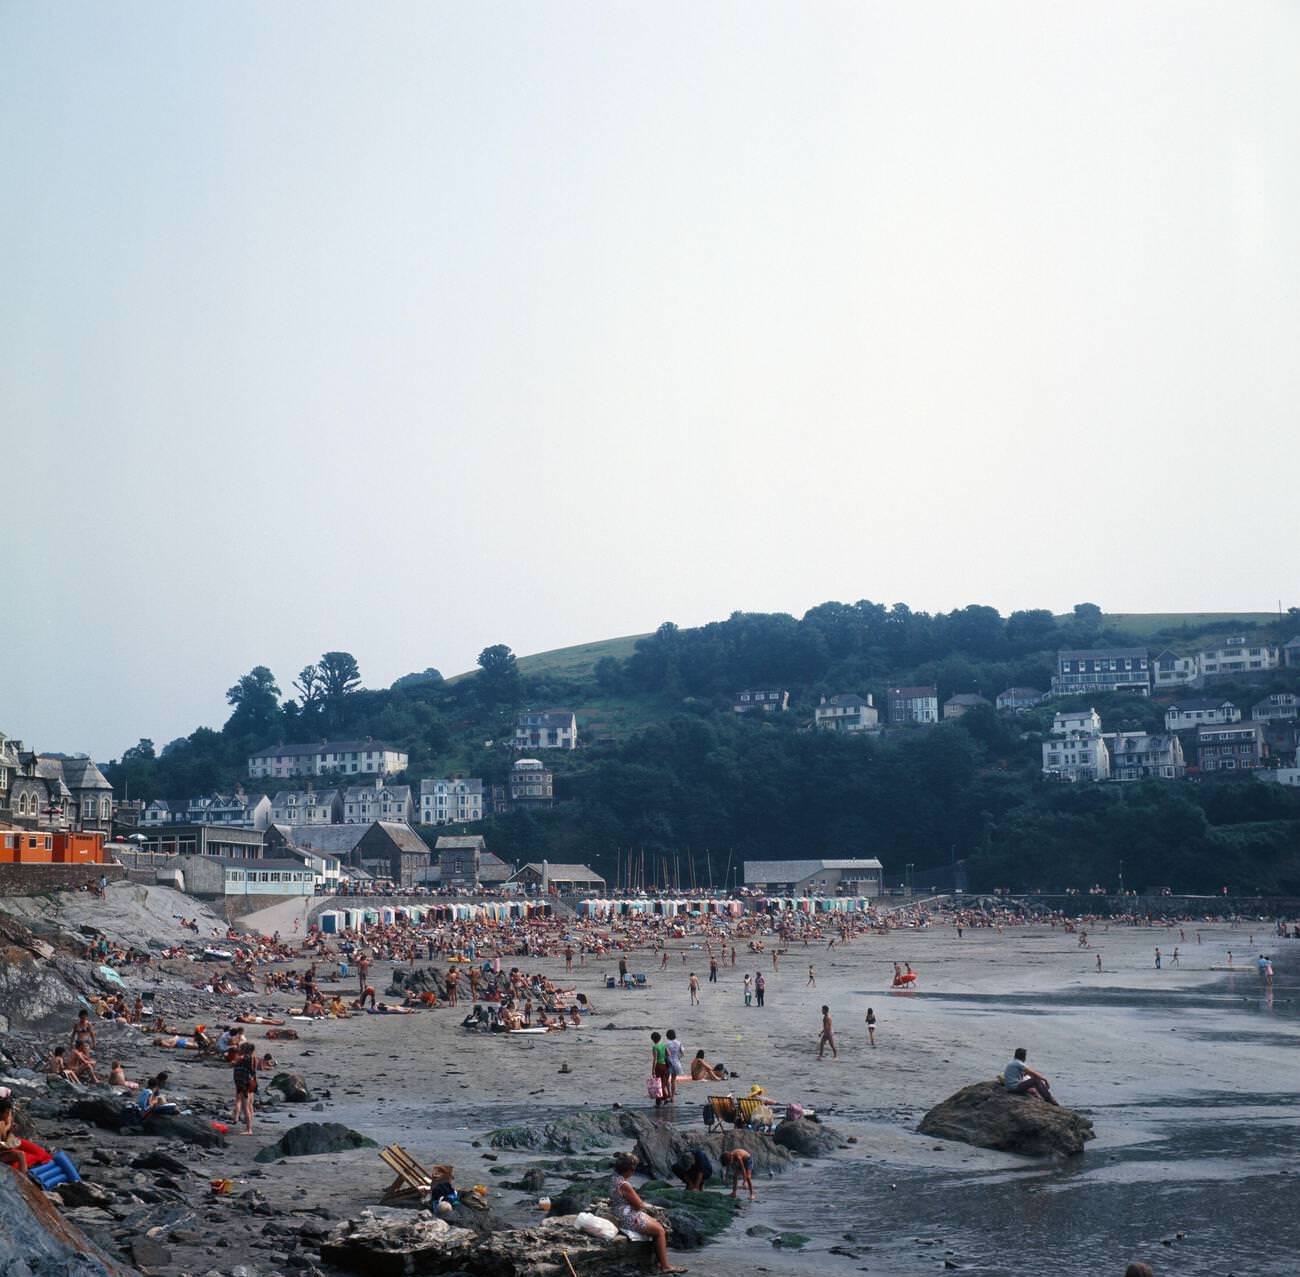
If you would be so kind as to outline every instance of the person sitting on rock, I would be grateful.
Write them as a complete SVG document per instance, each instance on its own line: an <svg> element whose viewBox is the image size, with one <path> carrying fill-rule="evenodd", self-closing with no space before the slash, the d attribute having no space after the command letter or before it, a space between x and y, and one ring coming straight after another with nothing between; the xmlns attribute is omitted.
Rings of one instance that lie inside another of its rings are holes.
<svg viewBox="0 0 1300 1277"><path fill-rule="evenodd" d="M620 1229L648 1238L653 1243L658 1271L668 1273L685 1273L687 1269L670 1265L667 1253L667 1236L665 1226L646 1212L645 1204L627 1178L637 1169L637 1158L632 1153L619 1153L613 1160L614 1173L611 1185L610 1204L615 1221Z"/></svg>
<svg viewBox="0 0 1300 1277"><path fill-rule="evenodd" d="M1003 1085L1011 1094L1033 1094L1050 1105L1057 1106L1058 1102L1052 1095L1048 1079L1042 1074L1026 1065L1027 1052L1024 1047L1015 1048L1013 1059L1003 1069Z"/></svg>

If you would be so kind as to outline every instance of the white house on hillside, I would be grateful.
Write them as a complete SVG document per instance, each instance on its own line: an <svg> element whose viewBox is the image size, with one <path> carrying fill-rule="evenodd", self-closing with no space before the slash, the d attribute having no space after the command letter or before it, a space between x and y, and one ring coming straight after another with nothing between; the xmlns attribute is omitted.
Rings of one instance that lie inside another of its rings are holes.
<svg viewBox="0 0 1300 1277"><path fill-rule="evenodd" d="M410 785L386 785L382 777L376 777L371 783L349 787L344 790L342 798L342 822L347 824L358 823L370 824L377 820L395 821L402 823L410 823L413 813L412 791Z"/></svg>
<svg viewBox="0 0 1300 1277"><path fill-rule="evenodd" d="M829 698L823 696L814 711L814 725L820 729L848 733L876 730L879 725L879 715L870 693L865 697L852 693L835 695Z"/></svg>
<svg viewBox="0 0 1300 1277"><path fill-rule="evenodd" d="M1141 731L1109 733L1103 736L1109 755L1109 778L1113 781L1129 781L1150 778L1178 779L1185 775L1186 768L1181 741L1175 734L1151 734Z"/></svg>
<svg viewBox="0 0 1300 1277"><path fill-rule="evenodd" d="M576 747L578 732L575 715L571 710L555 709L546 711L526 711L518 715L513 746L518 749L533 749L554 748L572 750Z"/></svg>
<svg viewBox="0 0 1300 1277"><path fill-rule="evenodd" d="M481 778L452 777L425 779L420 783L420 823L430 825L473 822L483 819L483 782Z"/></svg>
<svg viewBox="0 0 1300 1277"><path fill-rule="evenodd" d="M1098 735L1101 731L1101 721L1099 713L1093 708L1086 710L1058 712L1054 716L1052 731L1053 736Z"/></svg>
<svg viewBox="0 0 1300 1277"><path fill-rule="evenodd" d="M340 823L343 805L340 790L316 791L312 790L298 791L278 792L272 800L272 823L288 825L327 825Z"/></svg>
<svg viewBox="0 0 1300 1277"><path fill-rule="evenodd" d="M1211 699L1184 699L1169 705L1165 715L1165 726L1168 731L1191 730L1205 724L1222 724L1239 722L1242 717L1241 711L1230 701L1218 701Z"/></svg>

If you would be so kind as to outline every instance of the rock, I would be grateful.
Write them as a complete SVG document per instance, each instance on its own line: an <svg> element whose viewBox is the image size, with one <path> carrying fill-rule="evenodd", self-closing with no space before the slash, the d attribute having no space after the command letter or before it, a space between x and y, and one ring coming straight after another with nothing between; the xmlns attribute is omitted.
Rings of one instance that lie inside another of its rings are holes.
<svg viewBox="0 0 1300 1277"><path fill-rule="evenodd" d="M133 1270L116 1260L112 1259L73 1224L62 1216L48 1197L30 1180L6 1170L0 1177L0 1273L19 1275L38 1273L43 1277L133 1277Z"/></svg>
<svg viewBox="0 0 1300 1277"><path fill-rule="evenodd" d="M130 1166L135 1169L166 1172L176 1175L187 1175L191 1168L182 1160L155 1148L131 1160Z"/></svg>
<svg viewBox="0 0 1300 1277"><path fill-rule="evenodd" d="M100 1186L81 1179L79 1182L59 1184L54 1190L64 1204L69 1207L105 1207L113 1201L113 1196Z"/></svg>
<svg viewBox="0 0 1300 1277"><path fill-rule="evenodd" d="M781 1121L772 1136L776 1144L801 1156L813 1158L826 1155L841 1146L841 1138L832 1128L805 1118Z"/></svg>
<svg viewBox="0 0 1300 1277"><path fill-rule="evenodd" d="M143 1269L164 1267L171 1262L171 1252L165 1246L148 1236L133 1238L130 1243L130 1253L135 1264Z"/></svg>
<svg viewBox="0 0 1300 1277"><path fill-rule="evenodd" d="M787 1231L778 1234L771 1239L772 1246L781 1248L800 1249L811 1240L809 1236L798 1232Z"/></svg>
<svg viewBox="0 0 1300 1277"><path fill-rule="evenodd" d="M269 1089L279 1091L286 1101L293 1103L311 1102L313 1098L303 1078L297 1074L281 1072L275 1075L269 1084Z"/></svg>
<svg viewBox="0 0 1300 1277"><path fill-rule="evenodd" d="M277 1142L262 1149L253 1160L262 1163L272 1162L285 1157L301 1157L368 1147L379 1147L375 1142L338 1123L307 1122L291 1128L285 1132Z"/></svg>
<svg viewBox="0 0 1300 1277"><path fill-rule="evenodd" d="M446 985L444 971L433 967L427 967L409 971L394 969L390 984L386 990L386 995L394 997L404 996L408 992L419 994L432 991L441 1000L446 998Z"/></svg>
<svg viewBox="0 0 1300 1277"><path fill-rule="evenodd" d="M166 1139L177 1139L189 1144L207 1148L226 1147L225 1137L207 1122L192 1116L180 1115L156 1115L143 1119L138 1110L115 1097L78 1099L68 1110L69 1115L104 1129L126 1135L148 1135Z"/></svg>
<svg viewBox="0 0 1300 1277"><path fill-rule="evenodd" d="M930 1110L918 1126L921 1133L940 1138L960 1141L980 1147L1037 1157L1079 1154L1095 1133L1090 1120L1064 1107L1050 1105L1035 1096L1010 1094L997 1080L967 1086Z"/></svg>
<svg viewBox="0 0 1300 1277"><path fill-rule="evenodd" d="M502 1128L492 1132L489 1138L492 1148L530 1149L571 1154L595 1149L612 1147L621 1142L619 1138L627 1133L623 1123L634 1114L595 1111L579 1113L552 1121Z"/></svg>
<svg viewBox="0 0 1300 1277"><path fill-rule="evenodd" d="M559 1193L552 1195L552 1207L551 1214L556 1217L575 1215L583 1211L587 1211L597 1201L609 1193L609 1177L601 1179L576 1180Z"/></svg>
<svg viewBox="0 0 1300 1277"><path fill-rule="evenodd" d="M545 1172L538 1168L531 1168L525 1171L518 1182L518 1187L524 1191L535 1192L539 1191L544 1187L546 1179Z"/></svg>
<svg viewBox="0 0 1300 1277"><path fill-rule="evenodd" d="M353 1271L385 1277L404 1277L408 1274L445 1272L460 1265L477 1239L470 1230L455 1228L431 1215L406 1212L367 1211L359 1219L350 1222L324 1242L321 1249L321 1261Z"/></svg>

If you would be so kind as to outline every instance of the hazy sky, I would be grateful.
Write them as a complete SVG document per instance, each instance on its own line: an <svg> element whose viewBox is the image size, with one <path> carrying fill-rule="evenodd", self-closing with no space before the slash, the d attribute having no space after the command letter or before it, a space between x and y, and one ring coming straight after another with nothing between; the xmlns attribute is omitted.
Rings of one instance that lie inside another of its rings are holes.
<svg viewBox="0 0 1300 1277"><path fill-rule="evenodd" d="M46 748L114 755L142 734L163 741L225 717L224 689L256 662L288 681L326 647L352 650L372 687L429 664L455 673L498 640L521 653L749 610L800 611L824 599L1062 609L1087 598L1110 610L1264 609L1295 602L1296 405L1300 397L1300 6L1263 3L640 3L76 3L0 2L0 450L6 614L0 630L0 729Z"/></svg>

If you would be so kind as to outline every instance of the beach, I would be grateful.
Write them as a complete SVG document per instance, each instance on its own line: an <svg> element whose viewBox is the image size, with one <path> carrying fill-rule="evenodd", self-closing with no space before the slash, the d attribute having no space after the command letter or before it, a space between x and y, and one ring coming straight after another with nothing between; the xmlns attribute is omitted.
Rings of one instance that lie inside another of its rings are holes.
<svg viewBox="0 0 1300 1277"><path fill-rule="evenodd" d="M468 1004L414 1015L296 1023L298 1041L273 1044L280 1066L302 1074L319 1103L279 1106L220 1154L221 1172L254 1185L274 1208L309 1201L338 1215L377 1203L392 1175L370 1149L253 1166L252 1155L297 1120L335 1120L383 1144L399 1141L424 1163L452 1162L458 1184L487 1183L497 1213L510 1222L536 1221L535 1194L502 1189L493 1166L524 1167L528 1156L490 1151L485 1136L496 1127L615 1105L654 1116L645 1090L652 1030L676 1029L688 1060L699 1048L740 1075L728 1083L686 1083L663 1120L698 1125L706 1097L759 1084L779 1100L811 1107L847 1140L840 1152L756 1185L757 1198L716 1244L680 1257L696 1273L935 1272L947 1263L970 1273L1119 1273L1133 1257L1181 1274L1292 1273L1300 1225L1273 1210L1296 1190L1291 1167L1300 1142L1296 1111L1296 964L1270 922L1173 927L1100 923L1090 928L1091 947L1047 924L956 930L949 924L856 936L849 944L796 943L778 958L741 950L709 983L707 956L689 939L669 943L669 968L647 953L628 962L648 977L645 989L606 989L618 957L589 957L566 978L563 956L506 960L587 994L594 1008L580 1029L537 1036L470 1033L458 1027ZM915 1127L926 1110L964 1085L996 1076L1018 1045L1050 1080L1060 1101L1092 1118L1098 1138L1065 1164L1042 1163L920 1136ZM140 1038L134 1072L176 1064L175 1089L215 1095L229 1087L225 1072L184 1062ZM816 1059L822 1004L832 1013L840 1058ZM761 969L767 980L766 1006L744 1006L741 979ZM894 962L909 962L919 975L914 993L890 991ZM1270 952L1279 969L1270 1000L1250 960ZM767 1231L805 1234L802 1250L773 1248ZM863 1020L869 1005L878 1017L877 1047L869 1047ZM291 995L256 996L238 1002L288 1008ZM383 995L393 964L377 963L369 977ZM688 977L700 976L700 1005L690 1006Z"/></svg>

